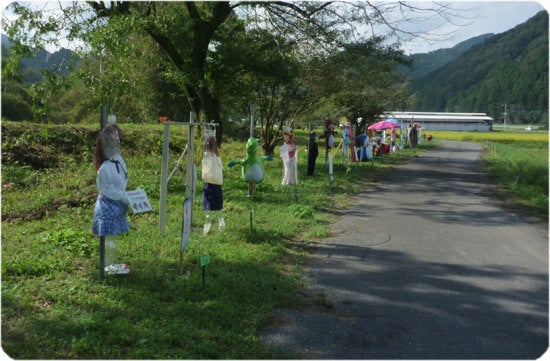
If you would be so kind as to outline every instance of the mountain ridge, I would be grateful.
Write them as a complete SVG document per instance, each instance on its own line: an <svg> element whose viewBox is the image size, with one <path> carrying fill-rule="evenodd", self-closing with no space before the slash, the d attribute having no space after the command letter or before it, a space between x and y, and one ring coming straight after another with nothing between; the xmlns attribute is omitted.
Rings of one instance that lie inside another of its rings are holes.
<svg viewBox="0 0 550 361"><path fill-rule="evenodd" d="M416 101L411 110L422 111L451 111L484 112L496 118L502 118L503 104L507 104L507 110L521 122L528 122L544 116L548 119L548 12L541 11L525 22L505 32L492 36L462 52L456 59L420 77L413 78L411 86Z"/></svg>
<svg viewBox="0 0 550 361"><path fill-rule="evenodd" d="M46 50L41 50L36 52L34 57L31 58L27 57L21 59L20 64L23 75L24 73L23 80L26 82L39 82L42 78L42 70L48 70L63 75L67 75L71 70L71 61L78 61L78 58L72 50L61 47L61 48L54 52L50 52ZM6 57L11 44L7 35L1 33L1 50L2 58Z"/></svg>
<svg viewBox="0 0 550 361"><path fill-rule="evenodd" d="M441 67L460 56L463 52L495 35L493 32L476 36L461 42L450 48L442 48L423 53L416 53L408 55L407 59L412 61L414 65L412 75L414 79L418 79L435 70Z"/></svg>

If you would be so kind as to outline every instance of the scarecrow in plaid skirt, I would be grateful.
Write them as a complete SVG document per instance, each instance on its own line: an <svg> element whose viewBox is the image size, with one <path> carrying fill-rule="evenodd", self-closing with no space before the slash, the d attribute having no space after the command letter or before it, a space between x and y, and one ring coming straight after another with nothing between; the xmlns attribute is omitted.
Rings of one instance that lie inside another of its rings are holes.
<svg viewBox="0 0 550 361"><path fill-rule="evenodd" d="M126 193L128 175L125 162L121 155L120 140L123 136L121 129L114 124L106 126L100 133L96 141L96 147L94 155L94 167L97 172L97 184L99 193L94 210L94 215L92 228L94 235L105 236L105 271L109 274L125 274L129 272L128 265L118 263L116 251L116 236L128 231L130 227L126 214L129 203Z"/></svg>

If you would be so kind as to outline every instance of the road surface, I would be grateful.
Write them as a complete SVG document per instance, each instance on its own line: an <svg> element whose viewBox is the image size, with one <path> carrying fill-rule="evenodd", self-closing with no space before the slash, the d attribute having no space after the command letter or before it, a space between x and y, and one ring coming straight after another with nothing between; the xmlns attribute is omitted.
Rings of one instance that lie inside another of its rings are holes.
<svg viewBox="0 0 550 361"><path fill-rule="evenodd" d="M482 171L479 159L481 145L448 141L444 146L423 154L406 164L396 167L385 179L354 198L354 205L341 213L331 232L332 236L316 244L305 277L308 291L317 305L303 310L278 309L276 325L261 335L266 343L299 358L313 359L534 359L544 354L548 346L548 224L518 214L495 199L494 187Z"/></svg>

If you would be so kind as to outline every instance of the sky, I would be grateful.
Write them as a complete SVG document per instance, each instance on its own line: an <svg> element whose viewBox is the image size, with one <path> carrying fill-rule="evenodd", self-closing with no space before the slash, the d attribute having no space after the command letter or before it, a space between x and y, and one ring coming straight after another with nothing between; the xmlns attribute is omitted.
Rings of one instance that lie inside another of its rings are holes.
<svg viewBox="0 0 550 361"><path fill-rule="evenodd" d="M444 37L448 39L436 41L430 43L425 40L419 38L406 42L401 42L401 47L406 54L419 53L424 53L443 48L450 48L459 43L479 35L490 33L498 34L506 31L526 21L537 13L542 10L549 10L540 3L533 1L463 1L459 2L453 2L452 6L466 11L460 13L461 17L465 18L460 20L464 26L454 27L450 24L443 24L437 31L443 34L451 30L454 32L450 35ZM417 24L419 30L423 24Z"/></svg>
<svg viewBox="0 0 550 361"><path fill-rule="evenodd" d="M479 35L490 33L498 34L506 31L524 22L540 11L545 9L541 2L522 0L514 1L464 1L442 2L458 10L456 18L451 20L455 25L446 20L438 19L428 19L421 17L417 22L406 25L400 24L412 31L420 31L424 28L431 28L434 33L443 35L432 37L430 41L419 37L407 41L401 40L401 48L407 54L424 53L443 48L450 48L459 43ZM434 2L422 0L416 0L406 2L424 7L431 7ZM5 7L11 0L0 0L1 8ZM31 1L44 7L44 1ZM382 0L377 3L389 2ZM57 6L57 1L51 2ZM395 20L401 20L398 15ZM62 46L71 47L63 44ZM47 49L51 51L56 49Z"/></svg>

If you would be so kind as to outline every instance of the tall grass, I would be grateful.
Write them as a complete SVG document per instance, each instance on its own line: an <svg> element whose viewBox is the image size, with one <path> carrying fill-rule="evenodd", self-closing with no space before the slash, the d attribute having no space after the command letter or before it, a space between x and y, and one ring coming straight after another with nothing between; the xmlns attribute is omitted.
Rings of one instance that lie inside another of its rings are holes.
<svg viewBox="0 0 550 361"><path fill-rule="evenodd" d="M104 280L98 279L98 239L91 234L92 213L97 191L90 157L97 128L77 128L80 136L74 137L75 128L68 126L44 126L3 122L2 212L2 348L11 357L21 359L49 359L72 358L97 359L273 359L294 357L266 348L259 340L258 331L270 321L274 308L299 306L303 302L301 272L309 244L327 235L327 228L333 219L333 209L347 205L347 195L359 191L388 168L415 155L415 150L393 155L373 164L335 165L335 181L330 185L323 155L318 158L315 176L306 177L306 132L297 132L297 142L300 149L298 201L294 199L294 189L281 186L282 164L278 156L266 165L266 178L255 189L253 198L246 198L246 184L241 180L239 167L224 168L224 214L227 226L221 233L214 222L211 235L201 235L204 216L199 197L195 198L191 242L183 256L184 276L179 273L183 197L185 193L185 173L176 172L169 185L166 235L160 235L158 213L162 140L162 126L121 125L127 135L121 142L130 175L128 189L145 188L156 211L138 215L129 215L133 228L119 239L119 258L130 265L132 273L123 277L109 276ZM187 142L185 128L174 128L171 133L171 170ZM222 145L223 163L244 157L244 140L230 140ZM200 258L209 255L212 262L206 266L204 285ZM29 149L23 159L19 151Z"/></svg>
<svg viewBox="0 0 550 361"><path fill-rule="evenodd" d="M532 213L547 218L548 214L548 144L543 142L531 142L503 143L491 142L486 145L485 163L488 174L500 184L500 190L507 199L528 209Z"/></svg>

